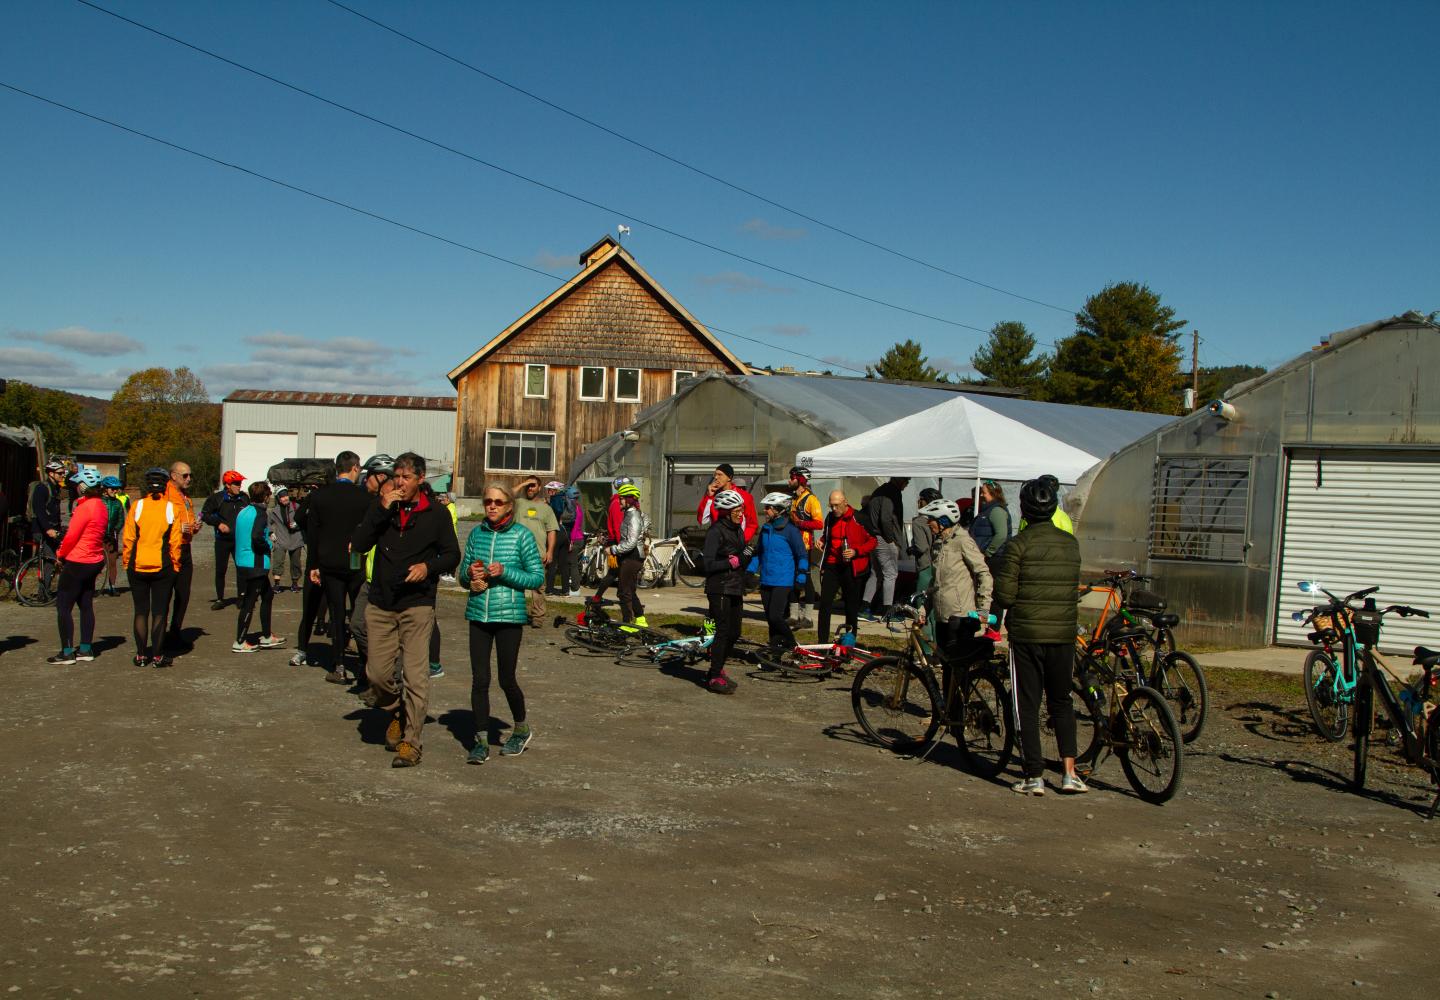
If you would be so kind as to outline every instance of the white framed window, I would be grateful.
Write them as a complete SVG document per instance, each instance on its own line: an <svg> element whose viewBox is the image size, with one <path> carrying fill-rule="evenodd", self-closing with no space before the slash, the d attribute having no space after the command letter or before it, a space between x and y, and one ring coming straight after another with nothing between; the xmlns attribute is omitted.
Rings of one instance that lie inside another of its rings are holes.
<svg viewBox="0 0 1440 1000"><path fill-rule="evenodd" d="M604 401L606 397L606 381L607 369L603 367L582 366L580 370L580 387L579 398L584 401Z"/></svg>
<svg viewBox="0 0 1440 1000"><path fill-rule="evenodd" d="M683 380L695 377L697 373L691 370L673 370L672 377L672 394L678 391L679 382Z"/></svg>
<svg viewBox="0 0 1440 1000"><path fill-rule="evenodd" d="M615 368L615 402L639 402L641 394L641 369L635 368Z"/></svg>
<svg viewBox="0 0 1440 1000"><path fill-rule="evenodd" d="M500 430L488 430L486 434L486 471L525 473L548 473L554 471L555 433Z"/></svg>
<svg viewBox="0 0 1440 1000"><path fill-rule="evenodd" d="M548 364L526 364L524 375L524 397L529 398L548 398Z"/></svg>

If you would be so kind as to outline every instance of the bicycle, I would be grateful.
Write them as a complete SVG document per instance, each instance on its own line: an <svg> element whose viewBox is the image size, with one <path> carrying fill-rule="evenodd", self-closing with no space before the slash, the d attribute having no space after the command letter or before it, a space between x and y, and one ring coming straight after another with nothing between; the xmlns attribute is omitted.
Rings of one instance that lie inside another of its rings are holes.
<svg viewBox="0 0 1440 1000"><path fill-rule="evenodd" d="M1340 599L1314 582L1303 581L1297 586L1304 594L1322 593L1328 600L1328 604L1292 614L1292 619L1314 627L1307 637L1317 648L1307 655L1303 671L1307 705L1319 735L1331 742L1341 742L1347 733L1358 680L1359 655L1352 620L1354 603L1378 592L1379 587L1368 587Z"/></svg>
<svg viewBox="0 0 1440 1000"><path fill-rule="evenodd" d="M1435 709L1426 707L1433 691L1440 687L1440 651L1415 646L1412 664L1421 667L1421 676L1410 683L1401 682L1395 670L1377 648L1384 617L1392 613L1405 617L1431 617L1427 611L1401 604L1380 608L1372 595L1380 589L1374 586L1342 600L1314 583L1301 583L1302 592L1320 592L1329 599L1329 604L1293 614L1296 621L1313 621L1327 612L1341 611L1348 626L1345 647L1350 664L1357 669L1354 687L1354 759L1352 782L1357 791L1364 788L1368 772L1369 743L1375 719L1375 698L1376 692L1394 731L1399 735L1404 760L1426 772L1436 786L1436 795L1425 817L1430 820L1440 806L1440 724L1434 717ZM1398 696L1386 675L1393 676L1401 688ZM1353 600L1363 600L1359 608L1352 607Z"/></svg>
<svg viewBox="0 0 1440 1000"><path fill-rule="evenodd" d="M38 544L29 536L28 519L23 515L17 515L7 519L0 527L7 543L13 539L14 544L6 544L0 551L0 600L7 600L14 594L16 581L21 565L38 551Z"/></svg>
<svg viewBox="0 0 1440 1000"><path fill-rule="evenodd" d="M609 574L608 555L603 535L591 534L585 536L582 551L578 565L581 585L594 587Z"/></svg>
<svg viewBox="0 0 1440 1000"><path fill-rule="evenodd" d="M565 629L565 636L573 643L593 652L619 657L635 647L665 642L671 637L652 629L615 620L592 598L586 600L586 606ZM563 616L555 616L552 627L566 625L567 619Z"/></svg>
<svg viewBox="0 0 1440 1000"><path fill-rule="evenodd" d="M688 547L679 533L668 538L647 542L647 551L638 584L643 587L663 586L667 581L672 586L682 583L691 587L697 587L704 583L704 574L698 563L700 556Z"/></svg>
<svg viewBox="0 0 1440 1000"><path fill-rule="evenodd" d="M54 603L56 596L55 587L59 569L58 560L47 550L42 549L21 564L14 578L14 591L17 602L28 607L43 607Z"/></svg>
<svg viewBox="0 0 1440 1000"><path fill-rule="evenodd" d="M850 665L867 663L881 655L855 645L855 634L843 627L834 643L798 644L785 650L766 646L755 657L760 668L791 679L817 681L843 671Z"/></svg>
<svg viewBox="0 0 1440 1000"><path fill-rule="evenodd" d="M979 619L971 619L975 633L958 639L943 655L926 635L915 608L898 605L887 622L902 617L907 638L907 652L897 656L877 656L859 668L851 687L852 711L867 736L894 752L929 756L940 730L955 736L960 751L972 773L991 780L1003 772L1014 752L1016 739L1010 695L990 660L999 634L987 629L981 633ZM941 668L944 689L934 676L937 662Z"/></svg>

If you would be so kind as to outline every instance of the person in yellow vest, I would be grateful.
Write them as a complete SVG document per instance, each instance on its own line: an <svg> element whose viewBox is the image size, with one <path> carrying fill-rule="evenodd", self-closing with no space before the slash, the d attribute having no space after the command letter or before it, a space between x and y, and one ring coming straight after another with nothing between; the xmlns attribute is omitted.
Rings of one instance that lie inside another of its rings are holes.
<svg viewBox="0 0 1440 1000"><path fill-rule="evenodd" d="M1058 528L1074 536L1073 521L1069 516L1057 503L1055 511L1051 518L1051 523ZM1055 476L1048 474L1037 477L1036 481L1044 483L1048 486L1054 495L1059 496L1059 481ZM1019 528L1023 530L1027 523L1022 517Z"/></svg>

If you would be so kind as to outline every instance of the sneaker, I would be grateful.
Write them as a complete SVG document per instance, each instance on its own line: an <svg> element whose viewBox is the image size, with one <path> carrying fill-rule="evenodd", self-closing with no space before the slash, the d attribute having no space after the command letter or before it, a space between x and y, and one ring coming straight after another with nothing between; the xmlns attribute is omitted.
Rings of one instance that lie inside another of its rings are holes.
<svg viewBox="0 0 1440 1000"><path fill-rule="evenodd" d="M439 578L439 583L446 585L453 586L457 585L457 580L455 576L450 574L442 574Z"/></svg>
<svg viewBox="0 0 1440 1000"><path fill-rule="evenodd" d="M418 766L421 762L421 749L402 740L395 748L395 756L392 760L391 767L397 768Z"/></svg>
<svg viewBox="0 0 1440 1000"><path fill-rule="evenodd" d="M701 634L705 636L714 635L716 628L716 624L714 620L707 617L702 623Z"/></svg>
<svg viewBox="0 0 1440 1000"><path fill-rule="evenodd" d="M170 658L163 655L156 655L149 658L149 663L152 668L166 668L170 666L172 662Z"/></svg>
<svg viewBox="0 0 1440 1000"><path fill-rule="evenodd" d="M132 665L136 667L146 667L148 664L148 658L143 655L135 655L132 659Z"/></svg>
<svg viewBox="0 0 1440 1000"><path fill-rule="evenodd" d="M643 615L639 615L634 620L633 624L638 627L643 628L649 628L647 617Z"/></svg>
<svg viewBox="0 0 1440 1000"><path fill-rule="evenodd" d="M714 693L727 695L733 694L737 687L736 682L723 672L708 678L706 682L706 689Z"/></svg>
<svg viewBox="0 0 1440 1000"><path fill-rule="evenodd" d="M1012 791L1024 795L1043 796L1045 792L1045 784L1043 778L1036 777L1034 778L1026 778L1012 785Z"/></svg>
<svg viewBox="0 0 1440 1000"><path fill-rule="evenodd" d="M85 644L81 644L76 651L75 656L76 660L82 662L88 662L92 661L96 658L91 645Z"/></svg>
<svg viewBox="0 0 1440 1000"><path fill-rule="evenodd" d="M258 643L261 648L274 648L282 646L287 642L287 638L271 634L273 635L261 636Z"/></svg>
<svg viewBox="0 0 1440 1000"><path fill-rule="evenodd" d="M1063 777L1058 791L1063 794L1083 794L1089 791L1088 787L1078 775L1067 774Z"/></svg>
<svg viewBox="0 0 1440 1000"><path fill-rule="evenodd" d="M489 747L487 742L477 742L468 753L466 763L476 765L482 765L488 760L489 754Z"/></svg>
<svg viewBox="0 0 1440 1000"><path fill-rule="evenodd" d="M528 726L523 731L515 730L503 743L500 750L501 755L512 756L522 754L533 738L533 733Z"/></svg>
<svg viewBox="0 0 1440 1000"><path fill-rule="evenodd" d="M243 639L235 641L232 645L232 652L239 653L252 653L258 650L260 646Z"/></svg>
<svg viewBox="0 0 1440 1000"><path fill-rule="evenodd" d="M437 663L431 663L429 666L429 675L431 679L437 679L445 676L445 671L442 664Z"/></svg>
<svg viewBox="0 0 1440 1000"><path fill-rule="evenodd" d="M303 651L296 651L287 663L291 666L300 667L310 666L310 663L306 655Z"/></svg>
<svg viewBox="0 0 1440 1000"><path fill-rule="evenodd" d="M330 683L342 685L350 683L348 676L343 669L334 669L327 671L324 675L324 680Z"/></svg>
<svg viewBox="0 0 1440 1000"><path fill-rule="evenodd" d="M394 752L403 741L403 727L397 712L392 718L386 729L385 736L385 746L387 751Z"/></svg>
<svg viewBox="0 0 1440 1000"><path fill-rule="evenodd" d="M212 611L218 611L223 610L226 606L226 601L223 599L217 599L212 602L210 607Z"/></svg>
<svg viewBox="0 0 1440 1000"><path fill-rule="evenodd" d="M76 657L74 649L63 649L53 656L47 658L46 662L55 665L68 665L76 663Z"/></svg>
<svg viewBox="0 0 1440 1000"><path fill-rule="evenodd" d="M567 596L572 598L581 596L581 591L577 589L569 591Z"/></svg>

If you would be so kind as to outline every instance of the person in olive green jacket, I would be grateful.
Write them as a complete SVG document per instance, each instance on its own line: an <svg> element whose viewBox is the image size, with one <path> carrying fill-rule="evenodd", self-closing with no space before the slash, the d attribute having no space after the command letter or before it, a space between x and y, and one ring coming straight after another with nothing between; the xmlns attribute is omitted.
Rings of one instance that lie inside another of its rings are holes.
<svg viewBox="0 0 1440 1000"><path fill-rule="evenodd" d="M1044 795L1040 710L1041 692L1045 694L1065 772L1059 790L1064 793L1082 793L1089 790L1075 772L1076 726L1070 695L1076 627L1080 558L1077 540L1050 522L1058 501L1055 490L1045 480L1031 480L1022 486L1020 496L1021 512L1029 523L1007 546L995 574L992 612L1003 617L1009 635L1011 679L1023 758L1023 779L1012 787L1020 794Z"/></svg>

